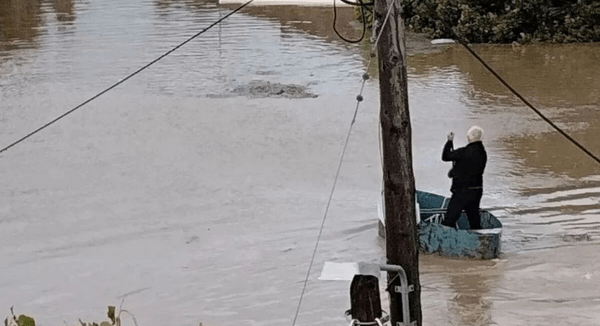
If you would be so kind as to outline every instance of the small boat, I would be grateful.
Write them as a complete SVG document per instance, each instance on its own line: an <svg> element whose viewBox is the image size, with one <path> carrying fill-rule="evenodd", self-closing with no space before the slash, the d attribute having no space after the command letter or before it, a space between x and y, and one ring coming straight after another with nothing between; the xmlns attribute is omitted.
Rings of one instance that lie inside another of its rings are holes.
<svg viewBox="0 0 600 326"><path fill-rule="evenodd" d="M500 253L502 224L495 216L485 209L480 210L481 223L482 229L478 230L470 230L467 215L463 212L457 222L457 228L446 227L440 224L444 217L450 198L423 191L416 191L417 217L419 245L421 252L451 257L485 259L493 259L498 257ZM379 207L379 235L385 239L385 215L381 201Z"/></svg>

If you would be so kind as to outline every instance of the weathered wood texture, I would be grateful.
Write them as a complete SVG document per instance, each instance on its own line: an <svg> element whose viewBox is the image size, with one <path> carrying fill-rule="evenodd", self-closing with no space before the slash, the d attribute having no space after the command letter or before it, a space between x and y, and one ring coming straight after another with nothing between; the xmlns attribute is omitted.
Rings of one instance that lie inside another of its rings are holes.
<svg viewBox="0 0 600 326"><path fill-rule="evenodd" d="M397 1L392 7L391 15L383 29L377 46L378 52L381 108L380 114L383 149L383 165L387 263L402 266L406 272L410 284L414 285L414 291L409 294L411 321L416 321L418 326L422 325L422 317L420 299L421 288L419 281L418 258L419 258L415 204L415 185L412 164L412 150L411 127L408 103L406 55L403 23L400 14L400 0L375 0L375 19L383 23L390 1ZM390 308L391 326L403 320L400 295L390 291ZM399 278L394 278L395 274L389 274L388 279L394 279L391 290L399 283Z"/></svg>
<svg viewBox="0 0 600 326"><path fill-rule="evenodd" d="M372 322L377 318L382 318L382 313L379 289L379 281L377 277L370 275L355 275L352 281L350 290L351 306L350 313L353 319L356 319L361 322Z"/></svg>

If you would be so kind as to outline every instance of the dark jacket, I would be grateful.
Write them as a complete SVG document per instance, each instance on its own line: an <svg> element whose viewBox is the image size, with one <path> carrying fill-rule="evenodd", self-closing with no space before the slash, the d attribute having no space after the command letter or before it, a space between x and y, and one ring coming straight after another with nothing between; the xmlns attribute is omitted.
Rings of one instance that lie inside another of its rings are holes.
<svg viewBox="0 0 600 326"><path fill-rule="evenodd" d="M443 161L454 161L454 166L449 175L453 178L451 189L453 191L461 188L482 187L483 183L483 174L487 160L487 154L481 141L474 142L470 143L465 147L454 150L452 149L453 145L453 141L447 141L444 147L442 157Z"/></svg>

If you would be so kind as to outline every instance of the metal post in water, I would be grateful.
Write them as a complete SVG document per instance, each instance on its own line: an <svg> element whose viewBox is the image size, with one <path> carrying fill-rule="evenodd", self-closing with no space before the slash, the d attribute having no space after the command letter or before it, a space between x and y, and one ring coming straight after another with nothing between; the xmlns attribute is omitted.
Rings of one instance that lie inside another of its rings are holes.
<svg viewBox="0 0 600 326"><path fill-rule="evenodd" d="M353 278L350 289L350 297L351 307L349 312L353 320L364 323L374 322L377 318L381 319L382 313L379 286L379 279L372 275L355 275Z"/></svg>

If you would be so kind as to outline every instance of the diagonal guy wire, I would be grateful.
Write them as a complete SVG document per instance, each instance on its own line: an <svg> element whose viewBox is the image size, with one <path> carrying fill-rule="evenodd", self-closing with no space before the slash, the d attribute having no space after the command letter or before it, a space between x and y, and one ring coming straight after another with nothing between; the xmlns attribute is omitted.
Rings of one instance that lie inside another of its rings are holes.
<svg viewBox="0 0 600 326"><path fill-rule="evenodd" d="M205 32L223 21L227 18L245 7L255 0L250 0L234 10L186 40L157 58L111 86L80 104L56 118L9 145L0 150L0 154L4 152L53 124L75 111L106 93L154 64Z"/></svg>

